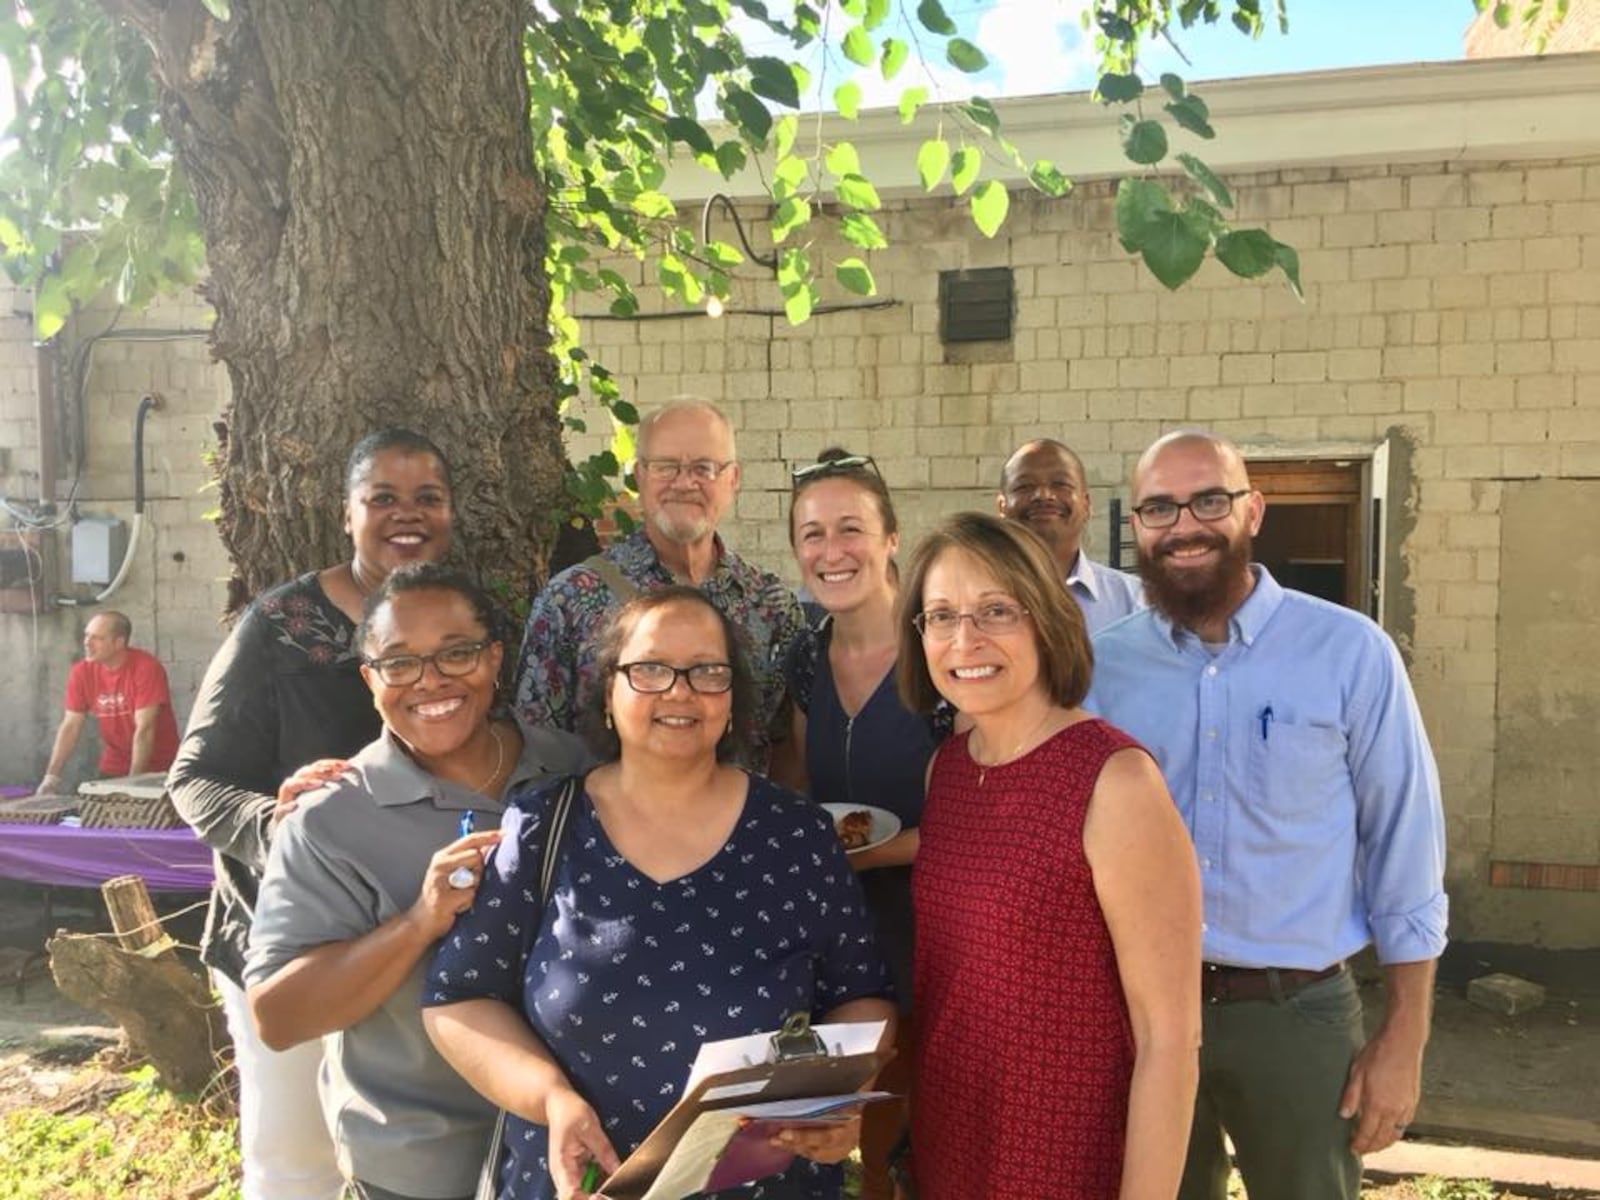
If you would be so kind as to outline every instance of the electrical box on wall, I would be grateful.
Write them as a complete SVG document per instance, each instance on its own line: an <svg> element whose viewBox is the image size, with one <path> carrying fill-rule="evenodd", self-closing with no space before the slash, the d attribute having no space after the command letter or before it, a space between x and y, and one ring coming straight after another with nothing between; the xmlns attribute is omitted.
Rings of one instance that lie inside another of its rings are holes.
<svg viewBox="0 0 1600 1200"><path fill-rule="evenodd" d="M127 547L127 526L121 519L107 517L84 517L71 527L71 581L75 584L106 584L111 582L120 566Z"/></svg>

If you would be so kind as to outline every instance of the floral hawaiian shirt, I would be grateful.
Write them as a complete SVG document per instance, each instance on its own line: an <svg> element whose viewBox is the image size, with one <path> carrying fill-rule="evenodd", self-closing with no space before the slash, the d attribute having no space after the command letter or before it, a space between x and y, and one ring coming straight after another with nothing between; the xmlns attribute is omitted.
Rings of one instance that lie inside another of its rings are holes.
<svg viewBox="0 0 1600 1200"><path fill-rule="evenodd" d="M596 638L605 618L623 602L588 563L580 563L558 574L537 597L528 616L517 674L515 701L517 713L531 725L546 724L577 732L595 685ZM700 588L736 628L756 682L759 700L756 728L749 732L756 765L763 763L775 729L781 731L785 686L784 667L791 645L805 625L797 598L777 577L741 560L717 538L717 568ZM604 555L630 584L645 592L677 582L663 565L643 530L615 542Z"/></svg>

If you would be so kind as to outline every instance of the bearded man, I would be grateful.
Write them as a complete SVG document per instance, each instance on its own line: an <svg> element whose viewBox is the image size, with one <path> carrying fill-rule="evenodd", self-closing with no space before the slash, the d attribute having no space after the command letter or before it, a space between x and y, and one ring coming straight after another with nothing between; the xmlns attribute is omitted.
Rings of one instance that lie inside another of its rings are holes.
<svg viewBox="0 0 1600 1200"><path fill-rule="evenodd" d="M1203 1039L1200 1082L1181 1200L1224 1200L1229 1166L1222 1134L1231 1137L1251 1200L1357 1200L1362 1154L1381 1150L1402 1135L1417 1106L1436 960L1445 945L1444 830L1436 766L1402 662L1392 639L1364 615L1280 586L1250 555L1267 507L1235 445L1208 432L1180 431L1163 436L1142 455L1132 479L1132 526L1150 608L1094 637L1095 675L1087 706L1137 738L1155 755L1195 843L1204 889ZM1385 1012L1377 1032L1364 1038L1360 996L1346 960L1373 944L1385 978Z"/></svg>
<svg viewBox="0 0 1600 1200"><path fill-rule="evenodd" d="M675 583L697 586L733 624L758 687L757 727L747 731L755 768L765 767L771 742L781 739L785 728L783 667L804 619L797 600L776 576L746 563L725 546L716 528L732 504L740 482L734 432L724 413L706 400L678 397L644 416L639 423L633 472L643 518L641 528L594 556L559 573L533 601L526 624L515 689L515 709L526 722L574 731L595 677L596 636L607 615L638 593Z"/></svg>
<svg viewBox="0 0 1600 1200"><path fill-rule="evenodd" d="M1044 437L1023 444L1009 458L1003 468L996 504L1000 516L1023 523L1042 538L1058 562L1061 579L1079 606L1090 634L1144 606L1137 579L1090 559L1082 548L1082 535L1093 510L1082 461L1066 444Z"/></svg>

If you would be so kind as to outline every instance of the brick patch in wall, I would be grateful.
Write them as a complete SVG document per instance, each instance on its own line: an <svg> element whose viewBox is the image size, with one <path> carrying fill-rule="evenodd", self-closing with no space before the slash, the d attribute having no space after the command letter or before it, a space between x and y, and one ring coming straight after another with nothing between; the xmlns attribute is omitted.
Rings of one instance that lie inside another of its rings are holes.
<svg viewBox="0 0 1600 1200"><path fill-rule="evenodd" d="M1490 865L1490 887L1502 888L1544 889L1600 892L1600 864L1586 865L1493 861Z"/></svg>

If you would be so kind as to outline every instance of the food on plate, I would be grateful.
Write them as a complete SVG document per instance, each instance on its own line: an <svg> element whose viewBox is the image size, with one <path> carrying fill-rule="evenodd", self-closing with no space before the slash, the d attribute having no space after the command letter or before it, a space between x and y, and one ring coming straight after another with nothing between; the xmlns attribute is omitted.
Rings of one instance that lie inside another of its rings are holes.
<svg viewBox="0 0 1600 1200"><path fill-rule="evenodd" d="M847 851L863 848L871 841L872 827L872 818L869 812L862 810L853 810L840 815L835 822L836 831L844 847Z"/></svg>

